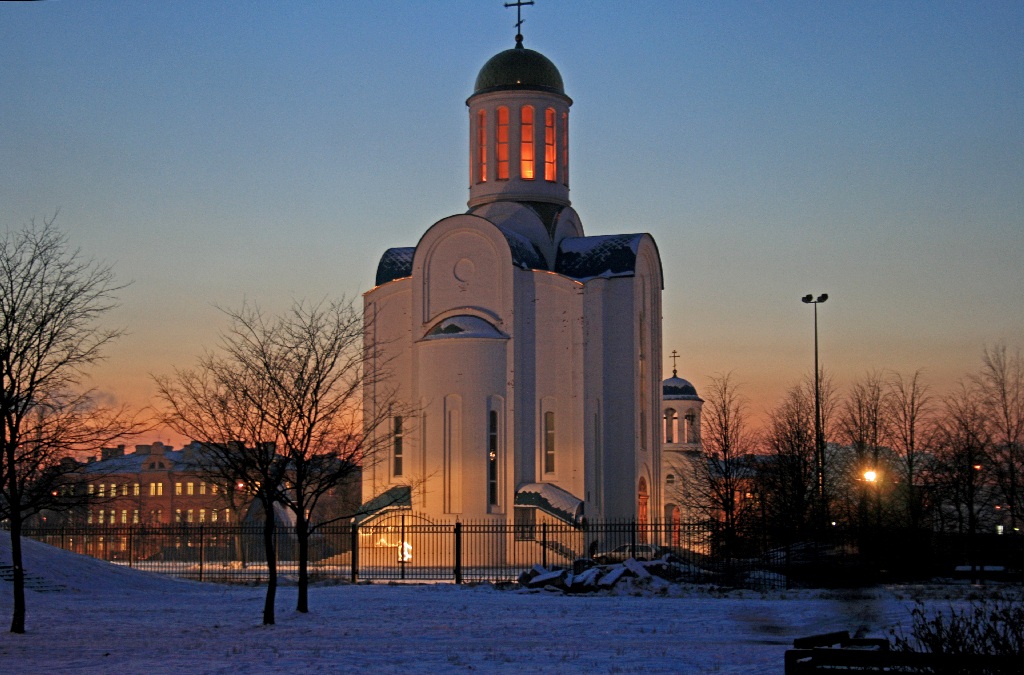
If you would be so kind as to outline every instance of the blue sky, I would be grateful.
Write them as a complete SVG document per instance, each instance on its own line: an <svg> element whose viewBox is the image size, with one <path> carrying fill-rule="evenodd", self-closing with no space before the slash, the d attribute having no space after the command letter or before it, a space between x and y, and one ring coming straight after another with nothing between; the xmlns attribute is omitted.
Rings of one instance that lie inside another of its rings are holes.
<svg viewBox="0 0 1024 675"><path fill-rule="evenodd" d="M1000 341L1024 347L1024 48L1024 2L635 2L539 0L524 10L525 44L556 62L571 97L571 197L588 234L648 231L657 239L665 266L664 347L680 351L679 373L701 387L713 373L733 371L759 410L812 368L812 311L798 300L804 293L830 293L820 312L822 361L843 386L872 369L924 370L938 392L978 366L982 346ZM60 211L58 222L87 253L109 262L129 286L113 319L130 330L95 374L97 385L139 405L149 401L151 374L190 364L223 323L215 305L235 307L248 298L274 311L293 299L359 294L371 287L379 254L391 246L413 245L430 223L465 209L467 194L467 98L478 70L490 56L513 45L515 14L498 0L374 2L70 2L0 3L0 226L17 227Z"/></svg>

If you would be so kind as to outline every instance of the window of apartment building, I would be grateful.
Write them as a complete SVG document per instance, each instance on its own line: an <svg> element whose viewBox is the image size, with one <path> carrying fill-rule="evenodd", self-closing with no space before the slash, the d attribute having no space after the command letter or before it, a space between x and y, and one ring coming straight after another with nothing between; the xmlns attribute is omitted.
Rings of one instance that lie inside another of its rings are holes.
<svg viewBox="0 0 1024 675"><path fill-rule="evenodd" d="M231 512L229 508L225 508L224 511L224 522L226 523L230 523L231 521Z"/></svg>
<svg viewBox="0 0 1024 675"><path fill-rule="evenodd" d="M87 514L87 524L92 524L93 522L93 511L90 509Z"/></svg>
<svg viewBox="0 0 1024 675"><path fill-rule="evenodd" d="M104 509L100 509L98 513L98 521L101 525L105 523L105 517L106 513Z"/></svg>
<svg viewBox="0 0 1024 675"><path fill-rule="evenodd" d="M189 495L193 495L194 493L194 483L192 482L188 482L187 485L187 494Z"/></svg>
<svg viewBox="0 0 1024 675"><path fill-rule="evenodd" d="M132 522L134 524L139 524L139 509L134 509L133 511Z"/></svg>
<svg viewBox="0 0 1024 675"><path fill-rule="evenodd" d="M206 521L206 510L204 509L199 509L199 522L201 523L205 523Z"/></svg>
<svg viewBox="0 0 1024 675"><path fill-rule="evenodd" d="M125 509L121 511L121 524L128 524L128 511Z"/></svg>
<svg viewBox="0 0 1024 675"><path fill-rule="evenodd" d="M105 491L106 485L102 483L100 483L98 489L98 496L100 497L104 497L105 495Z"/></svg>
<svg viewBox="0 0 1024 675"><path fill-rule="evenodd" d="M95 492L95 485L93 484L88 484L87 489L87 494L92 496Z"/></svg>
<svg viewBox="0 0 1024 675"><path fill-rule="evenodd" d="M186 514L187 522L190 523L194 522L193 519L193 509L188 509Z"/></svg>
<svg viewBox="0 0 1024 675"><path fill-rule="evenodd" d="M211 494L215 494L214 495L218 494L218 486L216 483L212 483L214 484L211 484Z"/></svg>
<svg viewBox="0 0 1024 675"><path fill-rule="evenodd" d="M175 512L175 522L178 523L183 522L181 521L182 513L181 509L176 509Z"/></svg>
<svg viewBox="0 0 1024 675"><path fill-rule="evenodd" d="M180 482L176 482L175 484L174 493L177 497L178 496L182 495L182 483Z"/></svg>
<svg viewBox="0 0 1024 675"><path fill-rule="evenodd" d="M133 496L139 496L140 494L140 483L134 483L133 486L133 490L132 492Z"/></svg>
<svg viewBox="0 0 1024 675"><path fill-rule="evenodd" d="M200 482L199 485L199 494L201 495L205 495L206 493L206 483L204 482Z"/></svg>
<svg viewBox="0 0 1024 675"><path fill-rule="evenodd" d="M210 515L211 519L211 523L215 523L218 522L218 510L216 509L212 509Z"/></svg>

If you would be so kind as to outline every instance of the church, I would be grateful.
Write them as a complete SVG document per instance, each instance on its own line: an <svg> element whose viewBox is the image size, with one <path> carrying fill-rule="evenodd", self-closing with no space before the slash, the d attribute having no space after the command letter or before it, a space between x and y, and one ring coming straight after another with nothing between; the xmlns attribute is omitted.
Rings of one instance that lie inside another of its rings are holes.
<svg viewBox="0 0 1024 675"><path fill-rule="evenodd" d="M468 100L469 180L468 211L442 219L426 229L414 246L390 248L380 258L374 287L364 294L365 339L369 363L364 408L367 419L387 414L388 422L366 430L377 453L363 469L363 500L367 503L390 491L404 490L413 513L433 522L531 523L550 518L579 525L586 520L634 520L639 523L665 516L662 444L662 265L655 240L647 233L587 235L570 201L570 99L558 68L543 54L525 47L519 34L514 47L496 54L482 66Z"/></svg>

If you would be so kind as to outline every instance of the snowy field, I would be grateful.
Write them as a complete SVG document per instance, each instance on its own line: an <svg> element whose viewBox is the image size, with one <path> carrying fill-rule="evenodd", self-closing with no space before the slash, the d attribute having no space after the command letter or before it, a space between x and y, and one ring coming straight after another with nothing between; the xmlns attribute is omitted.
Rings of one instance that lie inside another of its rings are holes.
<svg viewBox="0 0 1024 675"><path fill-rule="evenodd" d="M962 595L964 588L891 588L849 592L795 591L767 594L716 591L694 586L673 586L667 591L640 587L618 588L615 595L565 596L545 591L497 590L488 585L344 585L311 587L309 614L295 613L295 587L279 589L276 626L260 625L264 589L182 581L120 567L26 540L26 568L38 590L27 591L27 634L7 633L12 609L11 582L0 581L0 673L301 673L314 671L391 673L486 672L621 673L782 673L783 653L796 637L833 630L851 630L884 637L891 626L908 623L912 597L923 595L939 608L949 605L942 597L950 590ZM10 564L9 534L0 532L0 564Z"/></svg>

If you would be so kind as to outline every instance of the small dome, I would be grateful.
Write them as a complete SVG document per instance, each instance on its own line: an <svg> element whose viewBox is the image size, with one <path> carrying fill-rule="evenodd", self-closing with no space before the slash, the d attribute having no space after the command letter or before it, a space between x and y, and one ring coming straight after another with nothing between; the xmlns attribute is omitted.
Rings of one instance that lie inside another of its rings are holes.
<svg viewBox="0 0 1024 675"><path fill-rule="evenodd" d="M701 400L698 395L694 386L688 381L678 377L674 376L663 381L663 399L686 400Z"/></svg>
<svg viewBox="0 0 1024 675"><path fill-rule="evenodd" d="M558 69L549 59L538 52L522 47L521 38L517 37L517 47L500 52L485 63L476 80L474 95L494 91L512 89L532 89L552 92L564 95L563 81Z"/></svg>

